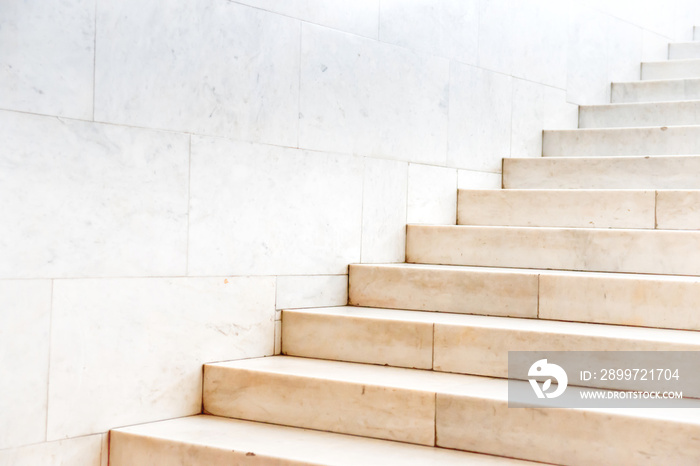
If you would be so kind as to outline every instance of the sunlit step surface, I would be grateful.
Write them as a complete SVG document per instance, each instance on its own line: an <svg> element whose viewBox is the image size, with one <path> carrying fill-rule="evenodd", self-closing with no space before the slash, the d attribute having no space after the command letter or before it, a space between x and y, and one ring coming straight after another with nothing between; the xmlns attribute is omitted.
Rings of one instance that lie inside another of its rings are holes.
<svg viewBox="0 0 700 466"><path fill-rule="evenodd" d="M512 459L402 443L239 420L204 415L116 429L111 432L110 455L110 466L134 466L143 465L166 466L263 465L297 466L303 464L338 466L375 465L466 465L501 466L527 464L532 463Z"/></svg>
<svg viewBox="0 0 700 466"><path fill-rule="evenodd" d="M503 159L503 187L510 189L668 189L674 190L683 189L691 190L700 188L700 156L654 157L629 156L619 157L511 158Z"/></svg>
<svg viewBox="0 0 700 466"><path fill-rule="evenodd" d="M681 101L677 102L663 102L635 103L600 105L579 106L579 128L585 129L590 128L605 128L665 126L683 126L700 124L700 101Z"/></svg>
<svg viewBox="0 0 700 466"><path fill-rule="evenodd" d="M641 155L681 155L700 154L700 126L664 126L658 127L621 128L559 130L543 131L543 156L566 157L628 156Z"/></svg>
<svg viewBox="0 0 700 466"><path fill-rule="evenodd" d="M349 304L360 306L496 316L518 317L678 329L700 330L700 314L697 310L700 299L700 277L612 273L579 272L533 269L407 264L355 264L349 268Z"/></svg>
<svg viewBox="0 0 700 466"><path fill-rule="evenodd" d="M677 409L601 409L534 408L514 409L507 406L507 380L419 370L281 356L205 365L204 374L204 410L223 416L358 435L559 464L694 464L700 456L700 442L693 440L700 436L700 404L695 400L678 400ZM569 387L574 396L579 388Z"/></svg>

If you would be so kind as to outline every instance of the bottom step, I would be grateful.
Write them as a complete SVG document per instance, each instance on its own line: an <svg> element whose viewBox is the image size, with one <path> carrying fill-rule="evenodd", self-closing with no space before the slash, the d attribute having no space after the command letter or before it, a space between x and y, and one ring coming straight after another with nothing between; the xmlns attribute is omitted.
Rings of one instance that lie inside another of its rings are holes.
<svg viewBox="0 0 700 466"><path fill-rule="evenodd" d="M328 465L463 465L523 465L532 463L507 458L476 454L331 433L202 415L118 429L110 432L110 466L123 466L157 465L162 466L233 464L255 464L294 465L305 464Z"/></svg>

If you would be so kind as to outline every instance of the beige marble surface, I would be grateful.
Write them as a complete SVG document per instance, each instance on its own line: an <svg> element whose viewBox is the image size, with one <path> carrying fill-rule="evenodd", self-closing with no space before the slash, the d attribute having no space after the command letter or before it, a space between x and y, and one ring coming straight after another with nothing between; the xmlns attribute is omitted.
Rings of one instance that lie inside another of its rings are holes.
<svg viewBox="0 0 700 466"><path fill-rule="evenodd" d="M540 275L539 318L669 328L700 330L700 316L697 311L697 304L700 300L700 279L695 277L668 277L636 275L605 275L593 276L560 274Z"/></svg>
<svg viewBox="0 0 700 466"><path fill-rule="evenodd" d="M433 361L433 323L429 321L419 321L408 319L403 315L411 312L348 307L310 309L301 311L287 310L283 311L282 330L283 354L295 356L334 360L377 364L411 368L432 369Z"/></svg>
<svg viewBox="0 0 700 466"><path fill-rule="evenodd" d="M657 228L662 229L677 229L700 230L700 191L658 191L656 197L656 216Z"/></svg>
<svg viewBox="0 0 700 466"><path fill-rule="evenodd" d="M217 464L285 465L318 464L337 466L352 466L373 464L418 466L433 465L470 465L499 466L525 464L529 463L511 459L360 437L209 416L205 415L112 430L111 466L131 466L145 464L156 464L160 466L182 466L183 458L187 458L189 466L207 466Z"/></svg>
<svg viewBox="0 0 700 466"><path fill-rule="evenodd" d="M505 188L524 189L700 189L700 157L691 156L669 157L629 157L540 158L536 159L518 158L504 159L503 164L503 183Z"/></svg>
<svg viewBox="0 0 700 466"><path fill-rule="evenodd" d="M458 225L484 225L517 226L601 228L655 228L655 191L605 191L583 190L470 190L460 189L458 193Z"/></svg>
<svg viewBox="0 0 700 466"><path fill-rule="evenodd" d="M700 231L585 229L515 227L437 226L408 225L407 230L407 262L415 263L527 268L682 275L700 275Z"/></svg>
<svg viewBox="0 0 700 466"><path fill-rule="evenodd" d="M506 270L494 271L456 267L425 266L404 264L368 265L359 264L349 266L349 304L362 306L462 313L525 317L537 317L537 273L515 273Z"/></svg>
<svg viewBox="0 0 700 466"><path fill-rule="evenodd" d="M437 445L449 448L486 452L495 455L507 454L515 457L557 464L578 465L600 464L605 465L633 464L638 465L695 465L700 454L700 443L686 439L696 438L700 429L700 412L692 400L681 400L686 409L579 409L509 408L507 402L507 382L503 380L490 380L469 387L461 393L438 393L436 401L436 419ZM466 419L480 429L465 429Z"/></svg>
<svg viewBox="0 0 700 466"><path fill-rule="evenodd" d="M46 425L50 340L51 304L52 284L50 280L0 280L0 367L3 371L0 380L0 450L44 441Z"/></svg>
<svg viewBox="0 0 700 466"><path fill-rule="evenodd" d="M475 383L478 379L468 376L349 363L277 356L270 358L255 359L204 365L204 411L215 415L385 439L434 446L435 391L448 386Z"/></svg>
<svg viewBox="0 0 700 466"><path fill-rule="evenodd" d="M269 355L274 351L275 277L211 277L203 278L105 279L97 280L54 280L52 314L50 380L48 402L48 439L53 440L105 431L114 427L198 413L201 408L201 383L202 365L206 362Z"/></svg>

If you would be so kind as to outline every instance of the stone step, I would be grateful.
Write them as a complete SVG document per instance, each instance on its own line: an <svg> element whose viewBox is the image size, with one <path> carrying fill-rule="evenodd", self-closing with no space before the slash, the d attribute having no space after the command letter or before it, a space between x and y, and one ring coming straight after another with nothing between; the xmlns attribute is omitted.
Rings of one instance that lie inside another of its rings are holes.
<svg viewBox="0 0 700 466"><path fill-rule="evenodd" d="M543 131L542 151L544 157L587 157L610 156L651 155L681 155L700 154L700 126L665 126L661 127L623 128L556 130Z"/></svg>
<svg viewBox="0 0 700 466"><path fill-rule="evenodd" d="M511 318L346 306L339 307L292 310L283 310L283 323L282 354L299 357L383 365L503 378L508 378L508 351L700 351L700 336L697 332L530 319ZM632 388L592 379L586 386L605 388Z"/></svg>
<svg viewBox="0 0 700 466"><path fill-rule="evenodd" d="M579 128L610 128L633 127L666 126L677 126L700 125L700 101L683 101L679 102L660 102L619 104L584 106L579 106Z"/></svg>
<svg viewBox="0 0 700 466"><path fill-rule="evenodd" d="M307 464L338 466L348 466L376 464L396 464L422 466L427 464L442 465L460 465L469 464L489 466L523 465L532 463L513 459L353 436L204 415L200 415L112 430L110 436L110 466L156 465L161 466L200 466L245 464L258 465L266 464L284 466Z"/></svg>
<svg viewBox="0 0 700 466"><path fill-rule="evenodd" d="M643 157L639 156L622 156L624 157L509 158L503 159L503 187L509 189L685 189L689 190L700 189L700 156Z"/></svg>
<svg viewBox="0 0 700 466"><path fill-rule="evenodd" d="M221 416L420 444L560 464L694 464L700 456L700 443L687 439L700 437L700 409L697 400L676 400L677 409L564 408L554 409L542 407L514 409L508 407L508 381L501 379L351 363L281 356L204 365L204 410ZM581 389L570 387L566 390L576 396ZM524 388L529 388L526 381L513 381Z"/></svg>
<svg viewBox="0 0 700 466"><path fill-rule="evenodd" d="M437 312L569 321L676 329L700 330L700 315L697 311L697 304L700 300L700 278L681 276L580 272L534 269L406 264L354 264L349 267L349 303L355 306Z"/></svg>
<svg viewBox="0 0 700 466"><path fill-rule="evenodd" d="M645 81L650 80L677 79L700 78L700 59L679 59L677 60L672 60L653 62L646 62L641 64L641 79Z"/></svg>
<svg viewBox="0 0 700 466"><path fill-rule="evenodd" d="M700 190L519 190L515 189L497 190L458 190L458 225L490 226L564 227L569 228L601 228L691 230L700 229Z"/></svg>
<svg viewBox="0 0 700 466"><path fill-rule="evenodd" d="M407 225L406 263L504 267L535 268L562 270L700 276L700 231L555 228L431 225Z"/></svg>
<svg viewBox="0 0 700 466"><path fill-rule="evenodd" d="M458 194L458 216L457 221L458 225L491 226L569 227L590 228L619 228L654 229L656 225L656 191L602 190L475 190L459 189ZM700 209L696 215L700 221ZM700 200L700 194L693 199Z"/></svg>
<svg viewBox="0 0 700 466"><path fill-rule="evenodd" d="M665 80L622 82L612 84L611 99L611 103L628 103L651 102L677 101L700 100L700 79L676 79L674 80Z"/></svg>
<svg viewBox="0 0 700 466"><path fill-rule="evenodd" d="M681 42L673 43L669 44L668 58L672 60L681 59L700 59L700 43L694 41L692 42Z"/></svg>

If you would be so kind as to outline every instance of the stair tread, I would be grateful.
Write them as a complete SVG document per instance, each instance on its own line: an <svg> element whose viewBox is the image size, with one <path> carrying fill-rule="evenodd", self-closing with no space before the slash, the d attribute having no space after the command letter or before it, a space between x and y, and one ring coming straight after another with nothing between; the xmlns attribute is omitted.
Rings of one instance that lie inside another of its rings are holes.
<svg viewBox="0 0 700 466"><path fill-rule="evenodd" d="M507 403L509 380L473 375L443 373L426 370L402 368L356 363L287 356L268 357L207 364L206 367L222 370L241 370L255 372L259 377L267 373L284 376L312 379L316 381L326 381L341 382L365 386L384 387L399 389L497 401ZM609 407L587 408L560 408L581 411L592 411L630 417L662 420L700 425L700 410L690 408L700 408L700 399L675 399L673 408L617 408ZM600 390L571 386L566 390ZM525 381L509 381L518 384L529 384ZM542 406L552 406L546 400Z"/></svg>
<svg viewBox="0 0 700 466"><path fill-rule="evenodd" d="M510 317L488 316L395 309L377 308L353 306L342 306L338 307L328 307L284 310L283 312L369 319L438 324L533 332L564 334L610 338L665 342L696 344L700 341L700 334L696 331L638 327L581 322L571 322Z"/></svg>
<svg viewBox="0 0 700 466"><path fill-rule="evenodd" d="M147 440L154 439L184 446L183 457L188 458L188 464L207 464L203 462L193 463L199 448L220 449L218 460L227 464L236 459L253 456L286 461L297 464L342 465L373 464L439 465L448 464L503 465L534 464L523 460L416 445L349 435L204 415L188 417L112 430L112 448L118 447L124 436L137 436L145 439L141 450L148 451L153 447ZM157 454L149 453L148 460L153 461ZM140 451L130 453L138 455Z"/></svg>

